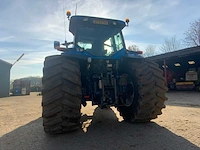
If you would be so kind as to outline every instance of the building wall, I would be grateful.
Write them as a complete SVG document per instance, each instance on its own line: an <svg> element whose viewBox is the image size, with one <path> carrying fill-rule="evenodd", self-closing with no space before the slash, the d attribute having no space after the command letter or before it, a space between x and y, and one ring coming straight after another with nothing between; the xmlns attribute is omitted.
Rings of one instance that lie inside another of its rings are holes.
<svg viewBox="0 0 200 150"><path fill-rule="evenodd" d="M0 60L0 99L1 97L5 97L9 96L10 90L10 74L11 64L8 63Z"/></svg>

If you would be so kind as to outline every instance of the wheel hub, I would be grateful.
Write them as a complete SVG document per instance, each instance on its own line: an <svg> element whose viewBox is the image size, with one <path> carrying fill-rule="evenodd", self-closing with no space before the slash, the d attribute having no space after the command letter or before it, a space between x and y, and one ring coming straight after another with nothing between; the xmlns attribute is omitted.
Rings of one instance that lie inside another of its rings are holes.
<svg viewBox="0 0 200 150"><path fill-rule="evenodd" d="M120 100L124 105L128 107L129 106L133 103L134 97L134 86L133 82L128 74L122 74L119 81L120 89L120 97L119 95Z"/></svg>

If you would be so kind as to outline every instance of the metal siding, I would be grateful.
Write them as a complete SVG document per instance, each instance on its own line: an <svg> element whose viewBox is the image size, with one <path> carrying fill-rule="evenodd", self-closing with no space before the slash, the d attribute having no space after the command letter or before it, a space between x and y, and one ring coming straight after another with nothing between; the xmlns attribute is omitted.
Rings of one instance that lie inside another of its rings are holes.
<svg viewBox="0 0 200 150"><path fill-rule="evenodd" d="M0 99L1 97L5 97L9 96L10 90L10 72L11 64L3 62L4 61L0 61Z"/></svg>

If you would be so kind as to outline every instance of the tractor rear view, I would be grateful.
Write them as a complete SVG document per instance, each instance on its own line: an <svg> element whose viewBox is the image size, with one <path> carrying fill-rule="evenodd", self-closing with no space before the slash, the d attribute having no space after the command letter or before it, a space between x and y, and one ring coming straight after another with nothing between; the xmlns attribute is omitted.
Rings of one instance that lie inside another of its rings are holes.
<svg viewBox="0 0 200 150"><path fill-rule="evenodd" d="M44 131L50 134L60 133L75 130L80 128L80 124L81 112L80 114L81 105L86 106L87 101L92 101L92 105L98 105L101 109L111 106L115 106L126 122L148 122L162 113L161 109L165 107L164 102L166 99L165 94L167 90L164 77L162 76L163 72L159 68L157 64L147 59L140 56L138 52L126 50L122 30L127 24L123 21L85 16L72 16L70 19L69 31L74 35L74 41L72 42L60 44L59 42L54 42L54 47L58 50L62 51L62 55L49 56L45 58L43 73L43 83L42 100L43 114L42 112Z"/></svg>

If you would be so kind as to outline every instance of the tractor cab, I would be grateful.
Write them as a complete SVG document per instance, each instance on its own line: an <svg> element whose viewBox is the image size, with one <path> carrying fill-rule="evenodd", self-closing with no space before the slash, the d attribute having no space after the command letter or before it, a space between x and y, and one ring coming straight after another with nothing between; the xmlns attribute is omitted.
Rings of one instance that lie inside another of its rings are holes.
<svg viewBox="0 0 200 150"><path fill-rule="evenodd" d="M117 20L115 20L100 18L84 16L72 16L70 19L69 31L74 35L74 47L79 51L86 51L95 56L110 56L120 50L126 47L125 46L125 45L123 37L121 30L126 26L125 22Z"/></svg>

